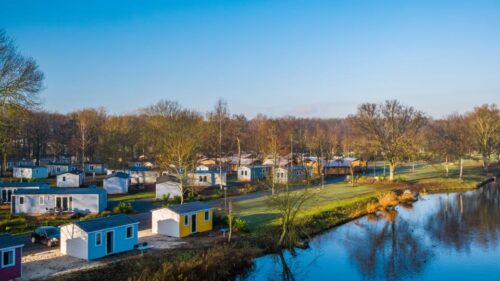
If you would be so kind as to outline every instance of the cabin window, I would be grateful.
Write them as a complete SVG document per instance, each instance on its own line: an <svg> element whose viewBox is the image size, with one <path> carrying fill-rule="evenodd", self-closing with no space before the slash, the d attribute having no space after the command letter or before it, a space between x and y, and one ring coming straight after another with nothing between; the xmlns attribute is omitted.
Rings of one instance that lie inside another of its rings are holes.
<svg viewBox="0 0 500 281"><path fill-rule="evenodd" d="M45 197L41 196L39 198L39 204L42 205L44 204L44 198Z"/></svg>
<svg viewBox="0 0 500 281"><path fill-rule="evenodd" d="M13 249L11 250L3 251L2 254L2 268L13 266L15 265L15 250Z"/></svg>
<svg viewBox="0 0 500 281"><path fill-rule="evenodd" d="M103 233L99 232L97 233L96 234L96 246L101 246L102 244L102 234Z"/></svg>
<svg viewBox="0 0 500 281"><path fill-rule="evenodd" d="M199 176L199 182L202 182L203 180L202 176Z"/></svg>
<svg viewBox="0 0 500 281"><path fill-rule="evenodd" d="M19 204L22 204L20 205L24 204L24 197L20 196L22 197L19 197Z"/></svg>
<svg viewBox="0 0 500 281"><path fill-rule="evenodd" d="M245 175L246 177L247 175L247 171L244 171Z"/></svg>
<svg viewBox="0 0 500 281"><path fill-rule="evenodd" d="M126 229L126 238L128 239L133 238L133 226L128 226Z"/></svg>
<svg viewBox="0 0 500 281"><path fill-rule="evenodd" d="M63 180L64 183L66 181L66 177L64 175L62 180Z"/></svg>
<svg viewBox="0 0 500 281"><path fill-rule="evenodd" d="M189 223L189 218L186 214L184 217L184 224L186 227Z"/></svg>
<svg viewBox="0 0 500 281"><path fill-rule="evenodd" d="M204 176L203 181L206 182L207 182L207 176Z"/></svg>
<svg viewBox="0 0 500 281"><path fill-rule="evenodd" d="M209 221L209 217L210 217L209 211L205 211L204 213L204 217L205 221Z"/></svg>
<svg viewBox="0 0 500 281"><path fill-rule="evenodd" d="M244 175L244 171L242 169L241 173L242 177Z"/></svg>

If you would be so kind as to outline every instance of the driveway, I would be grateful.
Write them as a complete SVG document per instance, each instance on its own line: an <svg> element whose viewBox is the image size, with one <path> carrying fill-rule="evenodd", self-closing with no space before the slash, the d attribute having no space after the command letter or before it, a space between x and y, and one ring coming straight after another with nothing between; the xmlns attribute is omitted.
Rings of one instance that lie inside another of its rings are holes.
<svg viewBox="0 0 500 281"><path fill-rule="evenodd" d="M59 248L45 248L51 249L36 253L24 253L22 260L23 272L23 277L19 280L39 280L64 274L80 270L104 266L108 264L129 257L130 255L141 254L137 251L125 254L120 254L93 261L89 261L61 254ZM138 235L139 243L146 242L155 249L169 249L177 247L185 243L178 238L166 237L168 236L153 234L149 229L139 231Z"/></svg>

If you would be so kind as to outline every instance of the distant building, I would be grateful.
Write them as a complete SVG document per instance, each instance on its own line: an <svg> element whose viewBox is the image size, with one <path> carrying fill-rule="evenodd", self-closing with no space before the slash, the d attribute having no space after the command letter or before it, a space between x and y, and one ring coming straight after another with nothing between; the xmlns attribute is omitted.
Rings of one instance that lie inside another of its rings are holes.
<svg viewBox="0 0 500 281"><path fill-rule="evenodd" d="M40 179L47 178L48 176L48 171L46 167L38 166L23 166L19 167L14 167L13 170L13 176L14 178L35 179Z"/></svg>
<svg viewBox="0 0 500 281"><path fill-rule="evenodd" d="M203 186L207 187L214 186L218 186L222 183L223 186L226 186L227 182L227 176L225 170L224 172L223 170L221 174L220 171L207 170L209 171L197 171L188 174L188 184L191 186Z"/></svg>
<svg viewBox="0 0 500 281"><path fill-rule="evenodd" d="M8 234L2 234L0 237L0 280L14 280L22 277L22 249L24 245Z"/></svg>
<svg viewBox="0 0 500 281"><path fill-rule="evenodd" d="M272 167L260 165L255 165L257 166L240 166L238 169L238 181L245 182L250 182L264 180L269 176Z"/></svg>
<svg viewBox="0 0 500 281"><path fill-rule="evenodd" d="M212 207L206 203L197 201L195 202L191 202L178 205L173 205L166 208L157 209L152 211L152 231L153 233L176 237L185 237L197 233L211 231L213 226L213 214Z"/></svg>
<svg viewBox="0 0 500 281"><path fill-rule="evenodd" d="M49 189L49 188L48 184L44 183L28 182L21 182L23 183L15 182L11 183L5 182L0 182L0 202L6 203L10 203L12 194L17 190L24 189Z"/></svg>
<svg viewBox="0 0 500 281"><path fill-rule="evenodd" d="M107 206L107 194L102 188L65 188L61 189L55 188L50 189L32 189L18 190L12 195L11 206L11 214L41 214L55 212L59 211L64 212L87 213L99 213L105 210Z"/></svg>
<svg viewBox="0 0 500 281"><path fill-rule="evenodd" d="M105 191L109 194L115 194L128 193L129 183L130 178L129 174L121 172L117 172L107 176L106 177L103 181L103 187Z"/></svg>
<svg viewBox="0 0 500 281"><path fill-rule="evenodd" d="M88 174L93 174L95 173L97 175L105 175L107 172L107 168L105 164L101 163L86 163L84 166L85 173Z"/></svg>
<svg viewBox="0 0 500 281"><path fill-rule="evenodd" d="M52 163L45 166L47 167L49 176L56 176L65 173L73 171L78 170L78 167L76 165L64 163Z"/></svg>
<svg viewBox="0 0 500 281"><path fill-rule="evenodd" d="M162 199L169 194L171 199L175 196L181 196L180 186L180 182L176 176L170 175L164 175L159 177L158 177L156 181L156 189L155 187L156 193L155 198L160 199Z"/></svg>
<svg viewBox="0 0 500 281"><path fill-rule="evenodd" d="M79 187L83 184L85 176L83 172L81 171L70 171L72 172L68 172L58 175L57 176L57 184L56 182L57 187L65 188L69 187L70 188L75 188Z"/></svg>
<svg viewBox="0 0 500 281"><path fill-rule="evenodd" d="M336 159L324 161L323 166L325 176L347 175L351 173L351 166L354 173L363 172L366 168L368 162L354 158L336 158Z"/></svg>
<svg viewBox="0 0 500 281"><path fill-rule="evenodd" d="M274 177L274 182L280 184L292 183L296 183L301 182L307 179L308 176L310 176L310 170L308 167L304 166L291 166L289 167L276 168L275 170Z"/></svg>
<svg viewBox="0 0 500 281"><path fill-rule="evenodd" d="M109 255L130 251L138 244L138 228L139 222L124 214L123 214L81 221L59 227L61 228L60 250L62 254L71 256L87 260L92 260L102 258Z"/></svg>
<svg viewBox="0 0 500 281"><path fill-rule="evenodd" d="M131 184L151 184L155 183L157 178L159 175L159 173L155 171L152 171L144 167L129 167L125 172L129 174L130 178Z"/></svg>

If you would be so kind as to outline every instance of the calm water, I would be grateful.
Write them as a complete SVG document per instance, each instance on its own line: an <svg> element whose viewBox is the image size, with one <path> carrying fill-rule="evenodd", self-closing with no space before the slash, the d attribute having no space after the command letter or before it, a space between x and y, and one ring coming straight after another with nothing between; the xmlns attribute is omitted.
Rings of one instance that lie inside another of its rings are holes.
<svg viewBox="0 0 500 281"><path fill-rule="evenodd" d="M365 217L331 230L313 239L310 243L310 248L306 250L297 250L295 256L286 251L281 255L268 255L256 260L254 269L240 280L455 280L500 280L500 186L490 185L479 190L463 193L441 194L424 196L411 207L398 207L396 212L377 217Z"/></svg>

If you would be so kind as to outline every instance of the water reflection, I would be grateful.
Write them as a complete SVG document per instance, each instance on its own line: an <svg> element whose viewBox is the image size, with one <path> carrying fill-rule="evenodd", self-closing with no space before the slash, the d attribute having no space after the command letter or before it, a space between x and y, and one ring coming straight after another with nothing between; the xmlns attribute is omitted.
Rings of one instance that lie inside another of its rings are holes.
<svg viewBox="0 0 500 281"><path fill-rule="evenodd" d="M332 230L313 239L309 250L297 250L295 255L286 252L257 259L254 270L243 279L254 280L409 280L415 279L425 280L450 279L453 275L454 280L493 280L500 275L500 267L496 264L500 258L500 248L498 244L500 237L500 186L493 184L478 190L462 193L428 195L412 206L402 206L397 208L397 212L382 213L377 216L368 216ZM473 267L463 267L463 261L474 263Z"/></svg>
<svg viewBox="0 0 500 281"><path fill-rule="evenodd" d="M445 247L452 248L457 251L469 251L472 244L480 246L484 248L490 248L492 244L496 245L500 237L499 233L500 223L500 190L497 185L490 185L476 191L449 195L439 202L440 208L433 215L429 217L425 225L425 229L430 237L437 242L442 243Z"/></svg>
<svg viewBox="0 0 500 281"><path fill-rule="evenodd" d="M432 255L432 251L423 245L423 240L411 229L410 224L406 221L396 219L394 213L390 213L388 217L386 213L383 220L378 220L375 227L371 222L359 223L360 230L350 234L349 241L356 241L356 243L345 243L345 247L349 254L353 263L365 279L372 279L399 280L404 276L416 274L422 270L426 262Z"/></svg>

